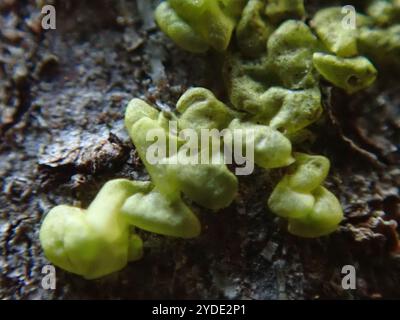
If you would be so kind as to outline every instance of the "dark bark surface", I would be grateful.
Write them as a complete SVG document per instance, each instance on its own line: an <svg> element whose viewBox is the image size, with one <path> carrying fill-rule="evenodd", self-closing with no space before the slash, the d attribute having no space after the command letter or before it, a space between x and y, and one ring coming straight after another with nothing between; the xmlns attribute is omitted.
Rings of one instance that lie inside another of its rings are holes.
<svg viewBox="0 0 400 320"><path fill-rule="evenodd" d="M313 128L316 142L303 144L296 149L328 156L333 163L327 186L341 199L346 217L338 231L329 237L313 240L300 239L287 234L285 224L266 209L266 200L280 172L258 172L253 176L240 179L240 195L230 207L216 214L197 208L204 230L200 238L188 241L171 239L141 232L145 245L145 255L141 261L129 264L123 271L100 280L87 281L57 269L57 290L44 290L41 285L42 267L49 263L44 257L38 241L38 232L41 220L52 206L63 203L87 205L106 180L119 177L144 178L146 174L123 127L123 115L126 104L132 97L141 97L163 108L172 108L180 95L190 86L207 86L224 98L216 67L209 66L211 57L195 57L178 49L158 31L152 20L152 9L157 1L56 1L57 30L43 31L40 26L41 1L0 1L0 102L1 118L0 173L2 188L0 201L0 299L23 299L216 298L242 299L365 298L400 298L400 260L397 255L398 250L397 223L400 218L400 201L399 194L400 88L399 73L383 74L375 87L351 97L329 87L325 88L325 116ZM357 290L343 290L341 268L349 263L357 269Z"/></svg>

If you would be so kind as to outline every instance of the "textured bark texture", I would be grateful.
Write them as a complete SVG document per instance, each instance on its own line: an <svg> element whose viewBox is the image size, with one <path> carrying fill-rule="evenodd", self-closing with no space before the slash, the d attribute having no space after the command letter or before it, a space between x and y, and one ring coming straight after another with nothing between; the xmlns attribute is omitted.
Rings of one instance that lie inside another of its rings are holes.
<svg viewBox="0 0 400 320"><path fill-rule="evenodd" d="M171 239L141 232L145 242L145 256L141 261L129 264L123 271L100 280L87 281L57 269L57 290L42 289L42 267L49 263L44 257L38 241L38 232L41 220L52 206L63 203L87 205L106 180L119 177L135 178L145 177L146 173L123 127L123 115L126 104L132 97L141 97L164 109L172 108L180 95L190 86L207 86L224 99L221 82L212 56L194 56L176 48L154 25L152 11L158 1L139 0L97 1L55 1L58 29L45 31L41 29L40 10L43 1L0 1L0 179L2 187L0 198L0 299L61 299L226 298L231 299L400 298L400 260L398 256L397 222L400 218L400 200L399 195L400 87L399 74L381 74L376 87L350 98L327 86L324 95L325 116L312 128L316 138L315 142L296 146L297 150L327 155L332 161L332 170L327 185L340 199L344 207L346 217L338 231L329 237L315 240L298 239L287 234L285 223L267 211L266 200L281 172L258 172L253 176L240 179L240 195L230 207L216 214L197 208L204 230L200 238L188 241ZM355 265L357 272L357 290L342 290L342 266ZM309 13L313 11L322 1L309 1Z"/></svg>

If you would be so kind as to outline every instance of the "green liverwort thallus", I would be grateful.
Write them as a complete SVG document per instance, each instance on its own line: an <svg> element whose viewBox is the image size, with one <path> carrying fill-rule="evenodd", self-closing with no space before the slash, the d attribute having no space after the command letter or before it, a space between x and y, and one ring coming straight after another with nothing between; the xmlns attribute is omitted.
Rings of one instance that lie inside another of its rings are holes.
<svg viewBox="0 0 400 320"><path fill-rule="evenodd" d="M177 102L176 111L168 114L160 111L142 100L134 99L129 103L125 116L126 128L151 178L150 182L143 182L118 179L107 182L87 209L62 205L54 207L45 217L40 230L40 240L46 257L57 266L88 279L98 278L119 270L129 262L142 257L142 241L131 227L138 228L163 235L184 238L197 237L201 231L200 222L191 203L216 211L231 205L237 195L239 186L237 177L229 170L224 161L224 148L214 156L209 164L193 164L193 154L188 154L184 139L168 132L168 121L175 120L179 130L192 129L198 133L202 130L251 129L255 164L264 169L284 168L282 177L268 199L269 210L288 221L288 231L296 236L313 238L328 235L336 230L343 217L343 211L337 198L323 186L331 164L326 157L293 152L292 143L304 134L306 128L318 120L323 112L320 87L328 83L350 95L373 85L377 75L377 68L400 68L400 1L369 1L363 14L356 14L356 29L349 30L344 27L341 7L331 7L320 10L308 21L303 0L168 0L162 2L155 11L155 18L162 31L182 48L194 53L204 53L214 49L224 62L221 67L229 103L218 100L212 92L204 88L191 88ZM174 151L165 153L159 163L152 163L146 158L153 145L146 137L149 132L163 133L169 146L175 146ZM239 141L235 135L221 135L221 141L232 145ZM208 146L198 146L197 154L206 155Z"/></svg>

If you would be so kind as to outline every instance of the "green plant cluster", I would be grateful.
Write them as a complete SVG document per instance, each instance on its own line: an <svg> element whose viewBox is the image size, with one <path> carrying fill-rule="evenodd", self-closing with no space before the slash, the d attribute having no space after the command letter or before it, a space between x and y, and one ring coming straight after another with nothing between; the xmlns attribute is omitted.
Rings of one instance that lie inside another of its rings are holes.
<svg viewBox="0 0 400 320"><path fill-rule="evenodd" d="M311 124L317 121L323 112L320 87L326 81L350 94L366 88L373 84L377 76L376 67L400 66L400 47L399 1L370 1L364 14L357 13L357 28L350 30L343 27L341 7L332 7L318 11L309 24L305 23L306 11L302 0L168 0L161 3L154 14L161 29L182 48L195 53L216 50L222 57L221 70L229 99L228 104L218 100L211 91L203 88L190 88L178 101L174 112L161 111L140 99L133 99L128 105L125 116L125 125L135 147L150 176L151 181L133 181L118 179L107 182L87 209L61 205L54 208L46 215L40 230L40 240L46 257L57 266L88 279L95 279L122 269L129 262L142 257L142 239L134 232L136 228L163 235L184 238L195 238L201 233L201 226L192 204L216 211L229 206L238 194L238 179L226 165L224 144L240 143L234 135L216 137L221 140L221 147L216 153L210 152L210 144L199 144L193 139L189 144L185 136L171 133L169 126L171 119L177 123L177 130L194 129L199 133L204 129L253 129L254 161L260 167L268 170L282 168L283 175L266 202L272 212L288 220L288 231L296 236L313 238L327 235L336 230L343 217L342 208L337 198L322 185L329 172L330 163L326 157L293 152L293 145ZM154 143L148 140L148 134L155 132L163 136L168 147L164 154L152 150ZM157 155L162 160L155 163L148 160L149 151ZM198 156L208 158L210 164L197 164Z"/></svg>
<svg viewBox="0 0 400 320"><path fill-rule="evenodd" d="M126 199L137 193L149 192L150 186L149 182L130 181L125 179L117 179L106 183L86 211L76 207L62 205L55 207L48 213L43 222L40 231L40 241L46 257L54 264L68 271L82 276L88 279L94 279L122 269L127 262L139 259L142 255L142 241L135 233L131 233L128 224L120 213L122 207Z"/></svg>
<svg viewBox="0 0 400 320"><path fill-rule="evenodd" d="M296 161L293 165L289 167L286 174L278 184L268 200L268 204L271 210L279 216L288 219L288 229L290 233L302 237L313 238L328 234L336 230L343 217L342 209L340 204L336 197L329 191L321 185L327 176L329 171L330 164L328 159L322 156L313 156L305 154L297 153L294 156Z"/></svg>
<svg viewBox="0 0 400 320"><path fill-rule="evenodd" d="M177 43L183 48L194 53L201 53L206 51L210 48L220 51L226 50L230 42L231 38L245 2L245 0L198 0L194 1L168 0L160 4L155 13L156 20L162 30Z"/></svg>

